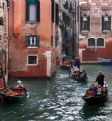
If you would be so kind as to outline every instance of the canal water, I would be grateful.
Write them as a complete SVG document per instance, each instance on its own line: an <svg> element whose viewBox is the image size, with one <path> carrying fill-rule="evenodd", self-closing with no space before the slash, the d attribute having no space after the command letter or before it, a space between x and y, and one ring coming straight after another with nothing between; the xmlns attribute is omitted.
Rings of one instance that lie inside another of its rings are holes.
<svg viewBox="0 0 112 121"><path fill-rule="evenodd" d="M52 79L20 79L22 80L25 87L27 88L28 92L28 97L24 101L14 104L8 104L0 103L0 121L112 121L112 66L94 65L82 65L82 68L85 69L88 75L88 79L87 83L83 83L76 81L70 77L69 71L61 69L59 68L61 67L57 67L57 71L55 75ZM109 92L107 101L103 104L98 105L94 106L88 105L82 100L82 96L83 96L85 92L95 79L96 75L98 71L102 71L105 75L105 80L107 81L109 89ZM16 80L12 81L9 82L9 85L14 86L16 85Z"/></svg>

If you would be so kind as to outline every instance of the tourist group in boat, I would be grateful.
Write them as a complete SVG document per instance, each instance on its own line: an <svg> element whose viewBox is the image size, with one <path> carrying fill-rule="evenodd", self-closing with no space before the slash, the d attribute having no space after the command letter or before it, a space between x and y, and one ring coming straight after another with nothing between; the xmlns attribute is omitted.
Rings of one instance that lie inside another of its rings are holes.
<svg viewBox="0 0 112 121"><path fill-rule="evenodd" d="M105 75L100 71L99 71L95 81L91 85L87 90L82 98L83 98L84 101L89 104L98 104L105 100L107 97L108 91L108 87L104 79L105 77ZM0 90L0 100L6 102L18 102L19 100L23 100L27 95L27 91L22 83L22 81L18 80L17 82L17 86L15 87L11 87L6 84L4 78L2 69L1 68L0 79L0 84L1 82L0 87L1 85ZM59 63L60 67L65 69L69 69L70 74L73 79L79 81L79 82L83 82L87 81L87 74L85 70L80 67L80 60L77 56L74 60L75 61L71 61L71 58L64 55L60 60Z"/></svg>
<svg viewBox="0 0 112 121"><path fill-rule="evenodd" d="M100 71L99 70L97 77L96 75L96 80L94 81L93 82L89 88L85 93L83 97L82 97L85 102L89 104L98 104L106 100L107 98L108 91L108 87L104 79L105 77L105 75ZM64 55L60 60L60 64L59 62L61 68L65 69L69 69L70 70L70 74L72 78L80 82L86 82L87 80L87 74L85 70L80 67L80 60L77 56L74 60L75 61L71 61L71 58Z"/></svg>
<svg viewBox="0 0 112 121"><path fill-rule="evenodd" d="M108 88L107 84L104 79L105 78L104 74L100 71L99 71L95 81L93 83L86 92L84 96L81 98L85 99L83 100L89 104L98 104L104 102L107 98L108 92Z"/></svg>

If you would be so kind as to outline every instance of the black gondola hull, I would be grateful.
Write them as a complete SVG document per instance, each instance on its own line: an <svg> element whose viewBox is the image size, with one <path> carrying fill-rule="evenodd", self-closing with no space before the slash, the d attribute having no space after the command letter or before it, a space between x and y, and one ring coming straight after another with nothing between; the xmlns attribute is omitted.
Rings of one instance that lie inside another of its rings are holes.
<svg viewBox="0 0 112 121"><path fill-rule="evenodd" d="M22 89L24 93L23 93L16 95L6 95L8 94L3 91L0 92L0 98L2 102L9 103L13 103L18 102L24 100L27 96L27 90L24 88ZM17 89L15 88L9 88L13 90L13 89Z"/></svg>
<svg viewBox="0 0 112 121"><path fill-rule="evenodd" d="M59 66L63 69L69 70L70 68L70 66L62 65Z"/></svg>
<svg viewBox="0 0 112 121"><path fill-rule="evenodd" d="M73 75L72 74L72 78L80 82L86 82L87 80L87 76L85 77L76 77Z"/></svg>
<svg viewBox="0 0 112 121"><path fill-rule="evenodd" d="M84 96L82 97L84 101L88 104L92 105L96 105L104 102L107 100L107 93L103 95L99 95L88 97Z"/></svg>

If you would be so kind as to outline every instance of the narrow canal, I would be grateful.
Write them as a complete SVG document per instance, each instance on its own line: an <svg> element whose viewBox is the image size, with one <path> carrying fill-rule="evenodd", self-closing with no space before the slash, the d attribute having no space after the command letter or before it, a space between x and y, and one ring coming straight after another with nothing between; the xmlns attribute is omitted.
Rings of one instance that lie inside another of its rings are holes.
<svg viewBox="0 0 112 121"><path fill-rule="evenodd" d="M88 82L86 83L81 83L76 81L71 78L70 79L69 73L67 70L63 70L58 67L57 66L57 71L55 76L50 80L50 79L45 80L43 79L31 79L33 80L27 79L28 80L22 79L24 85L28 90L28 95L27 99L19 103L15 104L8 104L0 103L0 121L112 121L112 66L91 65L82 65L82 66L86 71L88 75ZM103 104L95 106L86 105L82 99L82 97L85 92L94 80L98 71L103 71L106 77L105 79L107 82L109 87L109 91L108 100ZM11 85L16 85L16 81L8 83Z"/></svg>

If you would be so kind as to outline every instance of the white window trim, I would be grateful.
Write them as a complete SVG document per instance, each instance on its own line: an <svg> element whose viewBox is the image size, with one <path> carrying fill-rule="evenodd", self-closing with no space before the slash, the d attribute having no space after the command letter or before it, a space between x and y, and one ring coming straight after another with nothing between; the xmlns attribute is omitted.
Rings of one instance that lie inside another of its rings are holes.
<svg viewBox="0 0 112 121"><path fill-rule="evenodd" d="M95 38L94 37L91 37L87 38L87 48L105 48L105 39L102 37ZM88 40L89 38L93 38L95 39L95 46L88 46ZM104 46L97 46L97 39L100 38L104 39Z"/></svg>
<svg viewBox="0 0 112 121"><path fill-rule="evenodd" d="M93 38L95 39L94 37L90 37L88 38L87 39L87 48L95 48L96 46L96 40L95 41L95 46L88 46L88 39Z"/></svg>
<svg viewBox="0 0 112 121"><path fill-rule="evenodd" d="M104 39L104 46L97 46L97 48L105 48L105 38L101 37L98 37L97 39L96 37L96 41L98 38L100 38Z"/></svg>
<svg viewBox="0 0 112 121"><path fill-rule="evenodd" d="M39 44L38 46L35 45L31 46L33 45L28 45L27 48L39 48ZM38 35L36 35L28 35L28 37L33 36L31 37L36 36ZM36 40L36 42L37 42L37 41Z"/></svg>
<svg viewBox="0 0 112 121"><path fill-rule="evenodd" d="M38 64L38 55L36 54L28 54L27 57L27 62L26 66L37 66ZM28 61L28 57L31 56L36 56L37 58L36 64L29 64Z"/></svg>
<svg viewBox="0 0 112 121"><path fill-rule="evenodd" d="M35 48L39 48L34 46L30 46L26 48L31 48L31 49Z"/></svg>

